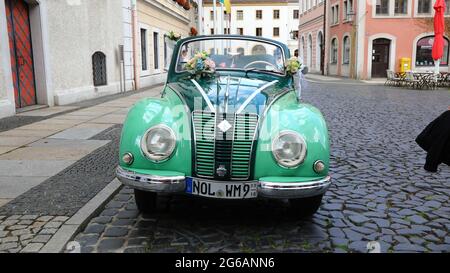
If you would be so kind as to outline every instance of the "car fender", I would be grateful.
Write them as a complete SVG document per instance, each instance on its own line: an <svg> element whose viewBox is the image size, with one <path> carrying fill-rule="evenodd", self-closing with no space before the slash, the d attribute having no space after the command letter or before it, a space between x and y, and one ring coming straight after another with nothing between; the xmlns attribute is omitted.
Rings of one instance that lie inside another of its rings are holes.
<svg viewBox="0 0 450 273"><path fill-rule="evenodd" d="M190 115L183 102L174 91L166 87L164 97L160 98L146 98L139 101L130 109L124 123L121 136L119 153L120 157L119 162L122 167L144 170L146 169L155 170L174 170L182 172L186 175L191 175L191 142ZM146 158L141 149L141 141L146 131L152 127L159 124L163 124L171 128L175 134L177 141L175 149L172 155L166 160L162 162L156 163ZM134 160L132 164L128 165L122 161L122 155L128 152L134 155Z"/></svg>

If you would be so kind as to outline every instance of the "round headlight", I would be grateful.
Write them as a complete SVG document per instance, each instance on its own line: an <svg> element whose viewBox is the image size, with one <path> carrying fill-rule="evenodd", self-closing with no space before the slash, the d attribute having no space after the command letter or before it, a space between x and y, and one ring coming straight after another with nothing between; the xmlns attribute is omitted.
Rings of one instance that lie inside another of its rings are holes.
<svg viewBox="0 0 450 273"><path fill-rule="evenodd" d="M283 131L272 141L272 152L275 159L281 166L289 168L297 167L299 165L304 161L306 154L307 149L305 140L297 133L293 131Z"/></svg>
<svg viewBox="0 0 450 273"><path fill-rule="evenodd" d="M175 135L172 129L165 125L160 124L150 128L144 135L141 141L141 148L146 157L153 161L158 162L164 161L170 157L174 150L176 145L176 140Z"/></svg>

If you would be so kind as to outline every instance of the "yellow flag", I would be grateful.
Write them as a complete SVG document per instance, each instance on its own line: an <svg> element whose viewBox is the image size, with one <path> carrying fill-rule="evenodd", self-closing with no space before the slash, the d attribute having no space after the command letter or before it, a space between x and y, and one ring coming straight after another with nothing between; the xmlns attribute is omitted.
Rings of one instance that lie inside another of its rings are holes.
<svg viewBox="0 0 450 273"><path fill-rule="evenodd" d="M227 14L231 14L231 4L230 0L224 0L225 8L226 8L226 12Z"/></svg>

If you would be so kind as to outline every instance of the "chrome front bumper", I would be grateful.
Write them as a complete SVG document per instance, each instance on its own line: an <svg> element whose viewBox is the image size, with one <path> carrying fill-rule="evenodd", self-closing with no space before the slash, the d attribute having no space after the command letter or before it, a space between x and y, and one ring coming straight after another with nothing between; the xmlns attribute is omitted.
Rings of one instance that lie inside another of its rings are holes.
<svg viewBox="0 0 450 273"><path fill-rule="evenodd" d="M158 192L175 193L180 192L184 192L185 188L185 176L161 176L141 174L123 169L122 167L118 166L116 170L116 175L119 181L126 185L136 189L147 191Z"/></svg>
<svg viewBox="0 0 450 273"><path fill-rule="evenodd" d="M330 175L322 179L305 182L286 183L276 182L258 181L258 196L269 198L304 198L324 194L331 184L331 180ZM117 166L116 175L119 181L126 185L136 189L155 192L174 193L184 193L186 186L186 176L162 176L142 174L126 170L119 166Z"/></svg>

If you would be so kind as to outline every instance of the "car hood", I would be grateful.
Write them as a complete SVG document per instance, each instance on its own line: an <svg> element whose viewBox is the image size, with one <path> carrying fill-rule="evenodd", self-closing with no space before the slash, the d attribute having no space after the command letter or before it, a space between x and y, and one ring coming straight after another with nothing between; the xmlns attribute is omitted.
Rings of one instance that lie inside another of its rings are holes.
<svg viewBox="0 0 450 273"><path fill-rule="evenodd" d="M169 83L168 86L177 92L183 97L191 111L198 110L210 111L207 100L209 100L211 105L220 112L227 113L235 113L244 105L244 109L241 113L248 112L259 114L263 113L268 104L281 92L287 91L286 84L284 86L277 81L268 81L257 79L251 79L244 77L222 76L218 76L211 79L198 79L200 80L184 79L180 80L175 83Z"/></svg>

